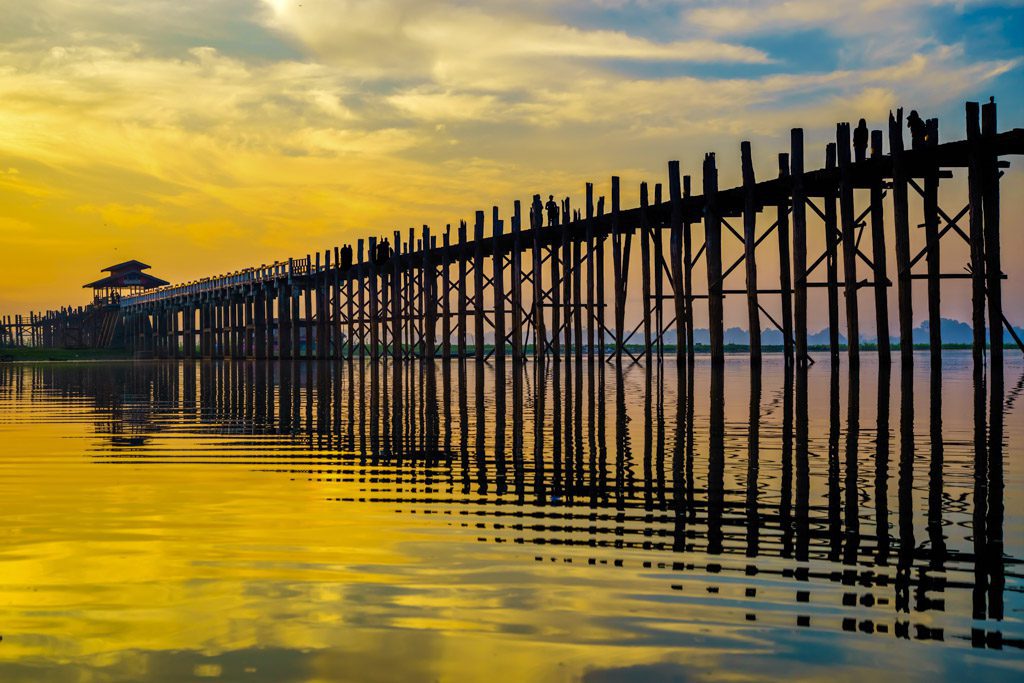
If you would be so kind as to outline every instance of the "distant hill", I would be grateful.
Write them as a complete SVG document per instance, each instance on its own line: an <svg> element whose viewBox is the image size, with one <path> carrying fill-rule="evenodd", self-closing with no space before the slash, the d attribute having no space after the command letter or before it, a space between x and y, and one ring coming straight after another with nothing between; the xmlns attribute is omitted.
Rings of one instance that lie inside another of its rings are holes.
<svg viewBox="0 0 1024 683"><path fill-rule="evenodd" d="M943 344L971 344L973 340L971 325L962 321L942 317L941 331ZM739 327L729 327L724 332L724 342L728 345L749 345L749 336L747 330ZM762 344L772 346L781 346L783 342L783 334L773 327L762 331ZM929 343L929 321L924 321L913 330L913 344L925 344ZM827 327L816 332L808 333L808 344L812 346L827 346L829 342L829 331ZM710 330L697 327L694 331L695 344L710 345ZM671 329L665 333L665 344L676 344L676 330ZM861 343L875 343L876 338L861 335ZM1004 330L1004 343L1015 344L1009 333ZM1024 340L1024 328L1014 327L1017 334ZM847 338L840 333L839 340L841 345L847 344ZM891 337L891 343L898 344L898 337ZM638 334L633 340L634 344L641 342Z"/></svg>

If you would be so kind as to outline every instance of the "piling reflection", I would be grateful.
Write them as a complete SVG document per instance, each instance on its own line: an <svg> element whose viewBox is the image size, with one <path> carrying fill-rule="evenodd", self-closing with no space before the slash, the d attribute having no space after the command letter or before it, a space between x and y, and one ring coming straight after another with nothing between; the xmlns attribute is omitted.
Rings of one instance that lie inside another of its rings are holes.
<svg viewBox="0 0 1024 683"><path fill-rule="evenodd" d="M316 478L326 499L388 503L399 513L439 514L473 530L480 542L525 545L522 561L604 564L649 572L651 594L684 592L689 600L720 607L722 617L793 627L987 648L1022 647L1019 620L1005 620L1008 600L1021 609L1018 549L1005 546L1004 473L1007 399L1000 376L989 379L962 366L921 371L898 365L895 401L889 365L815 366L725 364L654 362L642 367L575 361L567 357L527 364L450 361L378 364L350 360L334 362L145 364L1 367L0 390L5 400L87 398L96 433L105 437L92 455L97 464L188 458L150 447L165 434L232 436L246 447L222 453L260 469ZM927 398L927 420L915 418ZM273 462L260 462L263 451L274 453ZM315 458L315 475L304 465Z"/></svg>

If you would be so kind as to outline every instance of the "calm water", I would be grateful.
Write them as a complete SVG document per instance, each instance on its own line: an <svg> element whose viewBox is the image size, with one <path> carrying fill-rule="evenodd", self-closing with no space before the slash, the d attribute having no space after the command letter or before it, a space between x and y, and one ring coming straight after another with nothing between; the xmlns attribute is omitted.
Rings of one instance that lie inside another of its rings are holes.
<svg viewBox="0 0 1024 683"><path fill-rule="evenodd" d="M882 372L868 354L858 375L820 359L805 376L787 377L779 359L769 358L759 377L738 357L717 377L699 357L690 381L680 381L676 366L595 369L529 364L520 372L487 366L209 363L97 363L0 366L0 681L183 681L207 678L244 681L527 680L646 681L829 679L1009 680L1024 674L1024 496L1024 362L1009 353L1004 390L989 411L989 388L974 382L969 354L948 352L939 378L920 354L912 374Z"/></svg>

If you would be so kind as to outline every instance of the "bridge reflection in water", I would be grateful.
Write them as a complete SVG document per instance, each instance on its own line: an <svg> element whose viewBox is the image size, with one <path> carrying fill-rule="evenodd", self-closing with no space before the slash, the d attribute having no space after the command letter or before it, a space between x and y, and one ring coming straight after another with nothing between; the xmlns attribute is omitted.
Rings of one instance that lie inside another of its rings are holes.
<svg viewBox="0 0 1024 683"><path fill-rule="evenodd" d="M1004 498L1022 494L1024 479L1003 477L1010 442L1019 454L1020 420L1008 422L1022 385L974 376L969 354L949 353L942 367L890 368L867 359L860 367L829 367L827 357L809 369L791 369L769 357L760 371L743 360L729 361L719 373L700 357L691 367L561 363L485 364L469 362L211 362L51 365L0 368L0 389L10 398L31 390L55 398L88 398L96 430L105 436L91 455L96 463L235 462L295 479L314 481L325 503L384 504L400 517L416 514L484 543L520 545L520 561L629 568L649 578L670 612L675 602L709 604L736 620L783 628L867 634L891 640L942 641L934 647L1021 648L1020 512L1006 509ZM150 446L167 434L205 435L229 445L197 454Z"/></svg>

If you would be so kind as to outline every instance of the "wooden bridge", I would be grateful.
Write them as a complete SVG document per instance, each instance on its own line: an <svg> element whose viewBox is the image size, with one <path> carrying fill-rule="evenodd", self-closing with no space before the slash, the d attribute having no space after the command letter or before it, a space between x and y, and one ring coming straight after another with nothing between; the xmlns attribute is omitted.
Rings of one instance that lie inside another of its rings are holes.
<svg viewBox="0 0 1024 683"><path fill-rule="evenodd" d="M825 151L825 168L806 171L803 130L792 129L790 152L779 154L777 176L757 181L749 142L741 143L742 186L720 190L715 154L704 156L699 195L677 161L668 162L667 186L640 184L638 207L623 209L619 178L612 177L608 203L588 182L582 209L574 209L569 199L544 204L538 194L525 212L517 200L507 224L496 208L437 236L429 227L395 233L384 254L376 237L302 258L184 284L161 287L113 305L119 316L118 335L92 328L109 323L86 307L31 315L31 338L41 345L67 345L71 329L80 345L123 342L138 355L159 357L284 359L467 357L521 360L530 355L586 354L588 359L641 359L673 348L680 357L695 350L694 308L707 302L712 361L725 359L724 302L729 294L744 297L753 360L761 358L763 320L779 329L788 362L808 362L808 293L813 287L827 290L829 346L833 358L840 354L840 308L844 310L848 357L855 362L860 353L860 299L872 297L880 357L890 358L888 292L894 272L898 298L899 351L908 359L913 343L912 281L926 279L931 354L941 355L940 283L951 278L971 280L975 359L984 364L986 345L993 364L1002 365L1003 327L1015 334L1003 315L999 196L1004 156L1024 153L1024 129L998 133L995 102L966 104L966 140L939 143L937 120L891 113L887 132L889 153L883 154L884 132L841 122ZM962 209L947 212L939 204L939 183L965 171L967 192ZM964 272L941 272L940 252L950 241L964 252L969 268ZM924 249L912 251L910 207L919 200L924 222ZM759 278L757 265L772 241L780 275L776 283ZM642 306L627 313L627 299L638 259ZM722 260L724 239L737 239L743 254L730 263ZM707 281L700 292L693 271L703 258ZM809 236L825 245L821 254L808 253ZM894 240L895 267L887 264L887 240ZM761 212L775 219L767 230L757 224ZM764 304L777 297L779 314L771 315ZM905 148L903 127L911 129L912 144Z"/></svg>

